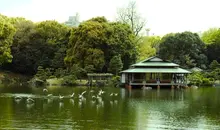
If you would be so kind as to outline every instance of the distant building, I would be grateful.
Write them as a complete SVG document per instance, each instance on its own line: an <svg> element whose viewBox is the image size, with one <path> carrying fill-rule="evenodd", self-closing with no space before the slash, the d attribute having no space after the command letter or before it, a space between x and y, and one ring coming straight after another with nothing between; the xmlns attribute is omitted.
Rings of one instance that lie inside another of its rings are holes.
<svg viewBox="0 0 220 130"><path fill-rule="evenodd" d="M64 24L71 27L77 27L80 23L79 19L79 15L77 12L75 16L69 16L69 18Z"/></svg>

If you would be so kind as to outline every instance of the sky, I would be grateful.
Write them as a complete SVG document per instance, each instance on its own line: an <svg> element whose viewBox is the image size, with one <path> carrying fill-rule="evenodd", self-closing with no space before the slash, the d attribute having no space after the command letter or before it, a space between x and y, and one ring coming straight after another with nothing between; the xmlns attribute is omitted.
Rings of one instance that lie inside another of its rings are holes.
<svg viewBox="0 0 220 130"><path fill-rule="evenodd" d="M141 15L147 22L145 28L150 28L150 35L164 35L168 33L183 32L183 31L202 32L210 28L215 27L220 27L220 16L219 18L220 7L219 9L220 0L136 0L138 10ZM7 16L14 17L24 17L35 22L47 20L56 20L60 22L67 21L69 16L73 16L78 12L80 16L80 22L97 16L105 16L108 20L112 21L116 19L117 9L121 7L126 6L129 2L129 0L0 0L0 13Z"/></svg>

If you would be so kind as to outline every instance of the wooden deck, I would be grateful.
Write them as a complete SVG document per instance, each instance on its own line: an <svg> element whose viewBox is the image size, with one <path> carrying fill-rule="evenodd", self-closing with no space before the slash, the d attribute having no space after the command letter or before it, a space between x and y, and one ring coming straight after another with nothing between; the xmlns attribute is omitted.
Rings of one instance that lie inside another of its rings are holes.
<svg viewBox="0 0 220 130"><path fill-rule="evenodd" d="M141 83L130 83L130 85L138 85L139 86L140 85L145 86L143 85L148 86L159 86L157 85L162 86L179 86L177 85L182 86L186 86L186 84L184 83L143 83L145 84Z"/></svg>

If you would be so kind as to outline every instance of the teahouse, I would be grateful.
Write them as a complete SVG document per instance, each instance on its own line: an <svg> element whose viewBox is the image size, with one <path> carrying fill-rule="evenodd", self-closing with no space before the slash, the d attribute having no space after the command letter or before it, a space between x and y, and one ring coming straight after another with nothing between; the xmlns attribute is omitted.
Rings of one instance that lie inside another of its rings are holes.
<svg viewBox="0 0 220 130"><path fill-rule="evenodd" d="M131 65L129 69L122 71L121 72L121 83L129 85L133 87L142 86L152 87L157 86L157 87L170 86L174 87L187 86L187 74L191 73L190 71L180 68L179 65L168 61L163 60L156 56L155 56L144 60L138 63Z"/></svg>

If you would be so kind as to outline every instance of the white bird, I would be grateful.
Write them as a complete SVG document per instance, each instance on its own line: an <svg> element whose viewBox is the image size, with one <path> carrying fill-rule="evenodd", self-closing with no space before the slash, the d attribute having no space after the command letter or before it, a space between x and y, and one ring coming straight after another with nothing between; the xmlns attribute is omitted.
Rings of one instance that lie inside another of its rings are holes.
<svg viewBox="0 0 220 130"><path fill-rule="evenodd" d="M73 94L69 96L72 98L74 97L74 93L71 93Z"/></svg>
<svg viewBox="0 0 220 130"><path fill-rule="evenodd" d="M80 94L79 93L79 98L82 99L84 94L87 92L85 91L83 92Z"/></svg>
<svg viewBox="0 0 220 130"><path fill-rule="evenodd" d="M15 100L21 100L23 98L21 96L17 96L16 95Z"/></svg>
<svg viewBox="0 0 220 130"><path fill-rule="evenodd" d="M54 95L53 94L49 94L46 96L50 97Z"/></svg>
<svg viewBox="0 0 220 130"><path fill-rule="evenodd" d="M110 96L113 96L113 93L111 93Z"/></svg>
<svg viewBox="0 0 220 130"><path fill-rule="evenodd" d="M26 103L34 103L34 100L32 98L28 97L26 101L28 102Z"/></svg>
<svg viewBox="0 0 220 130"><path fill-rule="evenodd" d="M16 95L15 100L18 104L22 99L22 97L18 96L17 97Z"/></svg>
<svg viewBox="0 0 220 130"><path fill-rule="evenodd" d="M191 88L196 89L198 89L198 86L192 85Z"/></svg>
<svg viewBox="0 0 220 130"><path fill-rule="evenodd" d="M43 92L47 92L49 91L45 88L44 87Z"/></svg>
<svg viewBox="0 0 220 130"><path fill-rule="evenodd" d="M93 99L95 99L97 97L93 95L92 98Z"/></svg>
<svg viewBox="0 0 220 130"><path fill-rule="evenodd" d="M80 94L83 95L87 92L85 91Z"/></svg>
<svg viewBox="0 0 220 130"><path fill-rule="evenodd" d="M99 93L99 95L106 93L102 90L100 90Z"/></svg>
<svg viewBox="0 0 220 130"><path fill-rule="evenodd" d="M104 94L106 92L102 90L101 89L101 93Z"/></svg>
<svg viewBox="0 0 220 130"><path fill-rule="evenodd" d="M79 94L79 99L83 98L83 94Z"/></svg>
<svg viewBox="0 0 220 130"><path fill-rule="evenodd" d="M61 100L65 97L64 96L59 95L59 99Z"/></svg>
<svg viewBox="0 0 220 130"><path fill-rule="evenodd" d="M114 93L114 96L118 96L118 93Z"/></svg>
<svg viewBox="0 0 220 130"><path fill-rule="evenodd" d="M90 90L91 93L95 91L94 90Z"/></svg>

